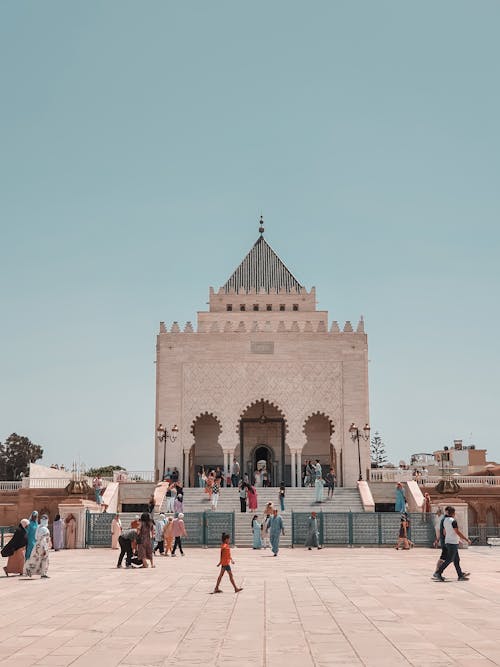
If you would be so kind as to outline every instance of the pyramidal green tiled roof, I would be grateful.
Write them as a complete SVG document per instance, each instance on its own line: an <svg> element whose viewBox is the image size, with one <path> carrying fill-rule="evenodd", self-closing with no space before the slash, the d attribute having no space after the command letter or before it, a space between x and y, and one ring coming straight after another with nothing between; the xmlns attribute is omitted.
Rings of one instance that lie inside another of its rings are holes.
<svg viewBox="0 0 500 667"><path fill-rule="evenodd" d="M267 242L262 233L241 263L223 286L226 292L233 288L236 292L264 289L267 293L272 290L288 292L301 292L302 286Z"/></svg>

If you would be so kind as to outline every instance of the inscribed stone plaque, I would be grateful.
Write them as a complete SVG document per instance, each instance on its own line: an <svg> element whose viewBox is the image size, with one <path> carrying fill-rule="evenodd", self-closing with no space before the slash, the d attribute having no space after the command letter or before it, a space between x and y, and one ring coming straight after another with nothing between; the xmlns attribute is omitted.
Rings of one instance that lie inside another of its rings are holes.
<svg viewBox="0 0 500 667"><path fill-rule="evenodd" d="M274 354L274 342L270 341L251 341L251 354Z"/></svg>

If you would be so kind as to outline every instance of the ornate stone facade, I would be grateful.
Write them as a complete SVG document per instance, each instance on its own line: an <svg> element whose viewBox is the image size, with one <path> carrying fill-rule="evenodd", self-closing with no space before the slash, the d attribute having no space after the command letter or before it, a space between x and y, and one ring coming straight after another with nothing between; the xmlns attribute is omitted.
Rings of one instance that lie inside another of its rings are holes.
<svg viewBox="0 0 500 667"><path fill-rule="evenodd" d="M176 322L168 329L161 322L157 343L157 372L156 423L180 427L176 443L156 443L155 469L160 478L164 459L166 468L176 466L183 471L184 484L195 484L197 467L219 465L227 470L233 457L241 459L242 470L250 473L257 462L251 457L269 450L269 468L274 470L273 483L279 484L278 476L294 486L299 481L303 447L316 454L324 466L333 465L336 469L338 481L345 486L355 486L359 473L358 451L347 432L352 421L363 427L369 417L367 339L362 318L355 331L348 321L341 332L336 321L328 331L328 312L316 310L315 288L309 292L297 282L261 235L255 245L224 287L217 291L210 289L209 311L198 313L197 332L189 322L182 330ZM361 469L364 479L370 462L369 443L361 442ZM242 419L249 422L242 431ZM238 289L234 282L244 282Z"/></svg>

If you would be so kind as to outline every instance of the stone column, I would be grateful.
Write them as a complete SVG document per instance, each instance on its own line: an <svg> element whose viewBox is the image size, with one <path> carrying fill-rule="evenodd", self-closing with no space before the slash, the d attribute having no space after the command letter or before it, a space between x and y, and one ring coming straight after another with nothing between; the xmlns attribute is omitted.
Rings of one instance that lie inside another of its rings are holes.
<svg viewBox="0 0 500 667"><path fill-rule="evenodd" d="M301 488L302 482L301 474L302 472L302 459L301 450L297 450L296 455L296 464L297 486Z"/></svg>
<svg viewBox="0 0 500 667"><path fill-rule="evenodd" d="M188 486L189 482L189 457L190 449L184 449L183 452L183 486Z"/></svg>
<svg viewBox="0 0 500 667"><path fill-rule="evenodd" d="M296 452L295 450L291 450L291 484L292 488L297 486L297 482L296 457Z"/></svg>
<svg viewBox="0 0 500 667"><path fill-rule="evenodd" d="M231 462L231 458L233 451L232 449L224 449L224 483L226 482L228 470L230 475Z"/></svg>

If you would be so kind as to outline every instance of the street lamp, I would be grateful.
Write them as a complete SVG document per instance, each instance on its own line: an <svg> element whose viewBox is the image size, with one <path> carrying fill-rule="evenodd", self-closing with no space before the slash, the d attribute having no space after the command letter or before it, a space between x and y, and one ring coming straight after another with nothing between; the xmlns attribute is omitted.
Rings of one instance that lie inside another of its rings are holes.
<svg viewBox="0 0 500 667"><path fill-rule="evenodd" d="M363 480L361 467L360 444L360 438L366 441L368 441L370 437L370 426L366 423L363 429L359 429L353 422L349 429L352 441L355 442L357 441L358 449L359 476L359 481Z"/></svg>
<svg viewBox="0 0 500 667"><path fill-rule="evenodd" d="M167 441L174 443L177 437L178 429L177 425L173 426L170 431L160 423L157 428L157 434L158 440L164 444L163 470L162 476L161 480L163 481L165 474L166 452L166 447Z"/></svg>

